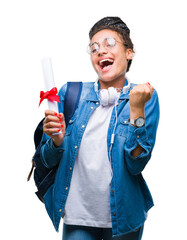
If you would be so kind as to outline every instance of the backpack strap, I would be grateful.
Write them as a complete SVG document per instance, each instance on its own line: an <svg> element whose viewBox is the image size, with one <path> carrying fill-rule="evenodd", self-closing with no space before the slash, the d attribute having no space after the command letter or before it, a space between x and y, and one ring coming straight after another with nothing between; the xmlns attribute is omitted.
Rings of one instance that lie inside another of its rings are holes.
<svg viewBox="0 0 187 240"><path fill-rule="evenodd" d="M82 82L67 82L67 88L65 96L64 105L64 112L66 127L68 126L69 122L69 121L72 117L76 109L77 108L81 93L82 89Z"/></svg>
<svg viewBox="0 0 187 240"><path fill-rule="evenodd" d="M35 150L37 147L40 143L43 133L43 122L45 118L43 118L39 123L36 129L35 128L34 136Z"/></svg>

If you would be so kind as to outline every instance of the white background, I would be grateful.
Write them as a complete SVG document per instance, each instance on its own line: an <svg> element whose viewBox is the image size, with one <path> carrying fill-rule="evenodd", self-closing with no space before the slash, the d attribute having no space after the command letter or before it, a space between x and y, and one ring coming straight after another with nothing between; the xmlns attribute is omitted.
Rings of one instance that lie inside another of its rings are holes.
<svg viewBox="0 0 187 240"><path fill-rule="evenodd" d="M1 239L25 239L29 240L38 239L52 240L61 239L62 225L60 227L60 233L56 233L42 203L37 198L34 193L35 189L34 181L27 182L26 178L31 166L31 159L34 151L33 134L35 127L42 117L47 105L46 101L38 108L40 90L44 90L43 76L41 65L41 59L45 57L52 57L55 80L58 88L67 81L95 81L96 75L91 65L86 49L88 42L88 32L94 23L105 16L119 16L125 21L131 30L131 37L134 43L136 51L130 72L127 75L132 82L141 83L149 81L157 90L159 95L161 115L156 144L152 158L143 173L154 198L155 207L150 210L144 233L144 240L186 239L187 191L186 184L187 180L186 171L186 138L187 134L186 127L186 59L187 47L186 22L187 22L185 1L159 0L155 1L145 0L106 0L80 1L46 0L7 0L0 3L0 79L1 89L0 93L1 111L0 123L1 149L0 177L1 191L0 197Z"/></svg>

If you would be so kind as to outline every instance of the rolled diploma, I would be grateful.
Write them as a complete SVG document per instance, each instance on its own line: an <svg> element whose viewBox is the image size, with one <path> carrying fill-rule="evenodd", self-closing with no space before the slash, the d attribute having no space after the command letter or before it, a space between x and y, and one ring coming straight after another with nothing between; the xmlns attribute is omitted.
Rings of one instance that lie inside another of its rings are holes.
<svg viewBox="0 0 187 240"><path fill-rule="evenodd" d="M53 72L51 59L49 58L45 58L43 59L42 60L42 66L44 79L45 87L46 91L50 91L53 87L55 87L54 77ZM53 101L47 100L48 102L48 107L49 109L54 111L58 113L58 105L56 101Z"/></svg>
<svg viewBox="0 0 187 240"><path fill-rule="evenodd" d="M51 58L45 58L43 59L42 60L42 66L44 79L45 87L46 91L50 91L53 87L55 87L54 75L53 74L52 63ZM47 100L48 102L48 106L49 110L53 110L54 111L57 113L59 112L58 109L58 105L56 101L53 101ZM59 133L56 133L53 135L57 135L61 133L61 130Z"/></svg>

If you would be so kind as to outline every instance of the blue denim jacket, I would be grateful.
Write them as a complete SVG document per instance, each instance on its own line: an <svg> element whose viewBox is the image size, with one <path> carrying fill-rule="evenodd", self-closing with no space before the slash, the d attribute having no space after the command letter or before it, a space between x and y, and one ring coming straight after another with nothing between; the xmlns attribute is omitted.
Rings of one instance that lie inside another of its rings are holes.
<svg viewBox="0 0 187 240"><path fill-rule="evenodd" d="M111 163L113 171L113 177L111 183L111 188L110 199L112 227L113 236L119 236L135 230L142 225L146 219L147 212L153 205L153 201L146 183L143 178L141 173L150 159L155 142L157 129L159 118L159 107L158 96L154 89L152 98L146 103L145 110L145 116L146 122L144 127L137 128L129 124L128 120L130 115L129 93L121 95L117 109L117 125L115 131L115 136L111 156L112 156ZM99 106L99 101L94 89L94 83L89 82L84 83L80 99L79 105L68 125L63 143L60 147L54 147L52 140L47 135L43 134L42 142L41 155L42 161L49 169L60 162L54 184L49 188L44 197L45 204L48 214L51 219L56 230L58 231L61 218L62 217L71 182L72 174L75 161L78 152L82 137L92 112ZM109 152L111 138L116 120L115 110L113 110L108 130L107 144ZM63 112L63 103L67 85L64 85L59 92L59 96L61 101L59 105L59 112ZM145 150L136 158L132 157L131 152L139 144ZM132 89L135 84L130 84Z"/></svg>

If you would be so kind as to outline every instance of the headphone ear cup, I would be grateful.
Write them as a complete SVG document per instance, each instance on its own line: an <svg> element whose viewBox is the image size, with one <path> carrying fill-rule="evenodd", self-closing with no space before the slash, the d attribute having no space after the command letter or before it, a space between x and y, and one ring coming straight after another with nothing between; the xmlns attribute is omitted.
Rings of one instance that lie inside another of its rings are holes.
<svg viewBox="0 0 187 240"><path fill-rule="evenodd" d="M106 106L110 103L108 101L109 97L108 94L109 96L108 91L109 90L103 89L100 91L100 103L102 106Z"/></svg>
<svg viewBox="0 0 187 240"><path fill-rule="evenodd" d="M114 104L118 98L118 95L116 89L114 87L110 87L109 89L108 87L108 100L109 104Z"/></svg>

